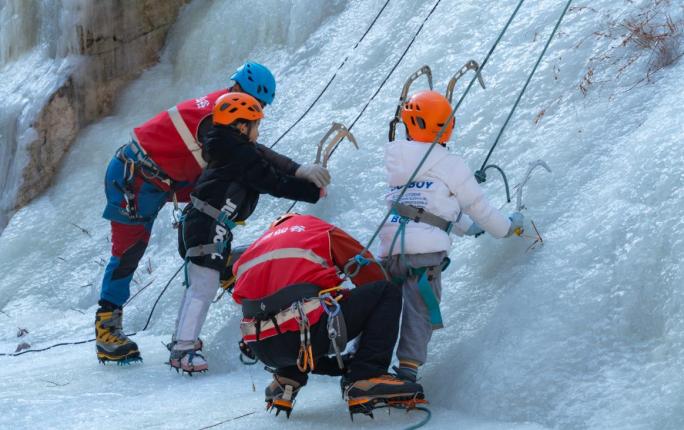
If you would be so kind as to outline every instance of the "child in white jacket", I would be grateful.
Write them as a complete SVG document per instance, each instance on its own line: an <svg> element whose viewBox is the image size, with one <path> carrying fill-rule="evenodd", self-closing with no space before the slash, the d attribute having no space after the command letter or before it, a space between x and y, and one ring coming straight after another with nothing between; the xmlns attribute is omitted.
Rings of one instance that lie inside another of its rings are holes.
<svg viewBox="0 0 684 430"><path fill-rule="evenodd" d="M401 378L416 381L418 368L426 362L428 345L433 330L442 327L439 303L441 296L441 272L448 263L447 253L451 246L450 232L459 235L479 235L485 231L497 238L507 237L522 226L523 216L515 212L510 219L490 204L462 157L448 152L445 146L453 129L453 119L409 185L398 205L394 203L451 113L451 106L445 97L434 91L423 91L412 95L402 108L402 121L406 126L408 139L389 142L384 153L390 191L385 198L394 211L380 231L380 255L383 259L388 271L395 281L402 284L404 301L400 337L397 353L400 366L394 369Z"/></svg>

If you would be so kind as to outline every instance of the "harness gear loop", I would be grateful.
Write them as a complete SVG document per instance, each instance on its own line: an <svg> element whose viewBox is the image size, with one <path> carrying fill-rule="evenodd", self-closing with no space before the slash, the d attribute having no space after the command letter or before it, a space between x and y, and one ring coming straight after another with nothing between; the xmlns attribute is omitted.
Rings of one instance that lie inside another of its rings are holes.
<svg viewBox="0 0 684 430"><path fill-rule="evenodd" d="M400 96L396 109L394 117L390 122L389 127L389 140L390 142L395 140L397 124L401 122L401 112L404 104L407 100L409 90L413 83L421 76L425 75L428 81L429 87L432 91L433 87L432 73L429 65L424 65L412 74L411 74L404 84Z"/></svg>
<svg viewBox="0 0 684 430"><path fill-rule="evenodd" d="M486 89L480 70L480 67L476 60L471 59L467 62L453 75L448 84L445 95L448 100L450 104L452 103L453 91L458 80L466 74L470 69L475 71L478 82L483 89Z"/></svg>
<svg viewBox="0 0 684 430"><path fill-rule="evenodd" d="M388 253L389 257L393 255L394 247L398 238L400 238L400 251L399 258L407 269L410 275L418 278L417 286L420 294L428 310L431 324L434 330L444 327L443 320L441 314L439 302L432 288L430 282L433 271L438 268L442 271L450 264L450 260L447 256L438 266L434 266L415 268L410 265L406 259L405 248L405 229L407 224L412 220L405 216L400 215L399 222L399 226L392 240ZM406 279L395 279L395 283L403 283ZM394 203L408 208L419 209L411 206ZM418 222L428 223L426 219L415 221ZM451 224L447 229L451 230Z"/></svg>
<svg viewBox="0 0 684 430"><path fill-rule="evenodd" d="M296 362L297 368L303 373L314 370L315 368L310 337L310 326L308 318L303 307L303 303L300 299L292 304L292 308L296 311L295 318L299 325L300 339L300 346L298 356Z"/></svg>
<svg viewBox="0 0 684 430"><path fill-rule="evenodd" d="M328 161L332 152L345 137L352 143L357 150L359 149L358 143L352 133L342 123L333 122L330 129L326 133L321 140L318 145L315 164L321 164L326 169ZM325 144L329 139L330 141L326 146Z"/></svg>

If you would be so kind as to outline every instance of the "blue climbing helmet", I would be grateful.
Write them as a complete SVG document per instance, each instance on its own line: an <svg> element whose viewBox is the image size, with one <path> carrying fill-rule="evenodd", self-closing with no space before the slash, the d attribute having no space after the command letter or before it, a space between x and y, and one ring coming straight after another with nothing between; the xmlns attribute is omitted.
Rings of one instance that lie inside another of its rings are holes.
<svg viewBox="0 0 684 430"><path fill-rule="evenodd" d="M230 78L239 84L243 91L258 99L267 105L272 103L275 96L276 83L273 75L268 68L258 63L252 62L247 62L239 67Z"/></svg>

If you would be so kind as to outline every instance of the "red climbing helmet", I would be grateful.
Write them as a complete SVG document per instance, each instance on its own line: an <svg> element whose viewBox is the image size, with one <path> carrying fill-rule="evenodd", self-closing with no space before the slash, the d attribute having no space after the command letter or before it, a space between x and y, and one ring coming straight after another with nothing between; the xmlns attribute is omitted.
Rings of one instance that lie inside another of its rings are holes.
<svg viewBox="0 0 684 430"><path fill-rule="evenodd" d="M452 110L449 102L443 95L435 91L425 90L414 94L403 104L401 114L402 120L406 127L408 135L412 140L430 143L434 141L444 124L451 114ZM450 139L455 122L453 117L441 137L438 143L445 143Z"/></svg>

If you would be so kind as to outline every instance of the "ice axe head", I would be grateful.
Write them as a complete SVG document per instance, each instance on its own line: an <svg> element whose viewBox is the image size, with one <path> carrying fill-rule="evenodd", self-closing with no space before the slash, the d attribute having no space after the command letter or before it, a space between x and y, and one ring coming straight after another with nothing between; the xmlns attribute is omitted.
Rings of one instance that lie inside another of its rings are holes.
<svg viewBox="0 0 684 430"><path fill-rule="evenodd" d="M323 137L319 143L316 156L315 163L320 164L324 167L327 167L327 163L329 158L336 147L345 137L353 144L356 149L359 148L356 140L352 133L342 123L333 122L330 128Z"/></svg>
<svg viewBox="0 0 684 430"><path fill-rule="evenodd" d="M477 61L471 59L462 66L452 77L449 82L447 86L446 93L446 97L449 101L449 103L452 103L453 96L453 92L456 84L458 80L462 77L470 70L475 71L478 82L484 90L486 89L485 84L480 71L480 67Z"/></svg>
<svg viewBox="0 0 684 430"><path fill-rule="evenodd" d="M396 126L401 120L401 114L402 108L407 99L412 84L421 76L425 75L428 81L429 89L432 90L433 88L432 72L428 65L423 65L422 67L409 76L403 86L394 116L390 123L389 130L389 141L394 141L396 136Z"/></svg>

